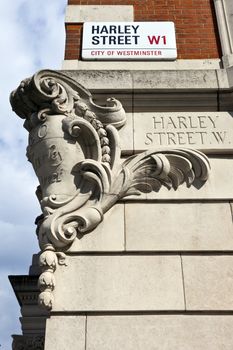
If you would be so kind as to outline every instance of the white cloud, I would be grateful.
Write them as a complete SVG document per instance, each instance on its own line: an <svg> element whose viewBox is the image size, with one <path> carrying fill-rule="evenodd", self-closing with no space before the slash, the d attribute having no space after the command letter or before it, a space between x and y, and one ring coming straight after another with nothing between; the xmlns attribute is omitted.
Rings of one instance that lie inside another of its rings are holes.
<svg viewBox="0 0 233 350"><path fill-rule="evenodd" d="M0 182L1 199L0 204L0 236L1 240L0 257L0 341L1 349L11 349L11 334L20 334L19 307L6 275L19 274L27 274L33 253L39 250L35 233L34 219L40 212L36 197L34 193L37 183L35 176L25 156L25 152L27 141L27 133L23 128L23 121L12 112L9 102L9 93L17 87L21 80L44 68L60 69L64 54L64 12L67 0L15 0L13 1L0 1L0 28L1 32L0 41L1 52L0 59L0 95L1 99L0 130L0 159L1 163Z"/></svg>

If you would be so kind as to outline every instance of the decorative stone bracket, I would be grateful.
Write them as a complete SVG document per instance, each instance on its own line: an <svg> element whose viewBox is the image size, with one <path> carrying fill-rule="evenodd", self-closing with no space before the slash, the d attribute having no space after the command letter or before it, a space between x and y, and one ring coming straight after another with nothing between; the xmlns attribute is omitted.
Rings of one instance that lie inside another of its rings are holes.
<svg viewBox="0 0 233 350"><path fill-rule="evenodd" d="M39 279L40 294L39 303L51 310L53 303L53 292L55 285L54 272L58 264L65 264L65 251L72 243L78 234L84 234L94 229L104 219L104 214L120 199L130 195L139 195L143 192L159 191L162 185L176 190L181 183L186 183L188 187L197 179L203 181L207 180L210 167L207 157L203 154L197 151L185 149L175 150L167 150L163 149L146 151L122 161L119 142L118 129L124 125L126 121L125 112L120 102L113 98L108 99L105 107L96 105L93 101L89 91L72 79L60 73L48 70L38 72L32 77L21 82L20 86L11 94L11 102L13 109L20 117L25 119L24 127L29 131L29 145L27 151L28 159L32 164L40 184L36 193L41 205L42 213L36 220L38 237L41 250L40 263L43 271Z"/></svg>

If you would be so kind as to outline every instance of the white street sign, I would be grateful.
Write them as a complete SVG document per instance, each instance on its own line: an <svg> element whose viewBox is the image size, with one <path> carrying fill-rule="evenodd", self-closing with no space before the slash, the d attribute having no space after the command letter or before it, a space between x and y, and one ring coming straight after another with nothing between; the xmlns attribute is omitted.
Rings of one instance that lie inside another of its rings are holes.
<svg viewBox="0 0 233 350"><path fill-rule="evenodd" d="M83 30L82 59L90 60L175 60L177 57L175 29L173 22L85 22Z"/></svg>

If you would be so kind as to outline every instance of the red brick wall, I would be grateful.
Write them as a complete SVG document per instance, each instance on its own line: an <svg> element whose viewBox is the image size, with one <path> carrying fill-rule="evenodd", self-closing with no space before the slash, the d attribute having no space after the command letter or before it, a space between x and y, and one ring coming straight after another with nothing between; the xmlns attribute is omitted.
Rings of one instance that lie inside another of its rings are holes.
<svg viewBox="0 0 233 350"><path fill-rule="evenodd" d="M113 0L68 0L68 5L134 5L134 21L172 21L175 23L177 39L178 59L200 59L217 58L221 57L219 38L217 32L217 27L212 0ZM65 59L80 59L80 48L81 42L82 24L66 24L66 40Z"/></svg>

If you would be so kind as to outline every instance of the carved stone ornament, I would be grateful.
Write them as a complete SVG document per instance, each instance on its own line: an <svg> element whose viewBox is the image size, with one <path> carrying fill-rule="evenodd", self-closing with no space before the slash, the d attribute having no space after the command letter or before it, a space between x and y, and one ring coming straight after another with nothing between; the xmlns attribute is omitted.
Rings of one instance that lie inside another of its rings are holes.
<svg viewBox="0 0 233 350"><path fill-rule="evenodd" d="M118 129L124 125L126 121L125 112L120 102L113 98L108 99L105 107L96 105L93 101L89 91L72 79L56 71L44 70L39 72L32 77L21 82L20 86L11 94L11 102L13 109L20 117L25 119L24 127L29 131L29 145L27 151L28 159L32 164L40 184L37 190L37 194L43 214L36 220L38 237L41 250L40 262L43 272L39 279L40 294L39 303L48 309L52 309L55 284L54 272L58 264L65 264L65 256L64 251L71 246L77 235L81 235L91 231L103 220L105 214L118 200L131 195L139 195L143 192L159 191L162 185L176 190L180 184L185 183L189 187L196 178L203 182L207 180L210 167L207 157L200 152L188 149L170 150L162 149L146 151L122 160L119 142Z"/></svg>

